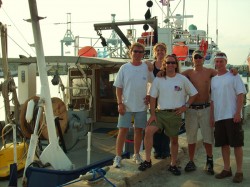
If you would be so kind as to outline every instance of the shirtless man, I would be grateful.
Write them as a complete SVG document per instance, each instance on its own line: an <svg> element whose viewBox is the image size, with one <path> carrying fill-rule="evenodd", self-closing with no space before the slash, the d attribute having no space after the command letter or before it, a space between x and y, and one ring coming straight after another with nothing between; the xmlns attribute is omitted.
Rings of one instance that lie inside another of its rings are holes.
<svg viewBox="0 0 250 187"><path fill-rule="evenodd" d="M194 163L194 157L197 139L197 132L199 128L200 128L203 139L203 143L206 151L207 157L206 165L205 170L208 174L213 175L214 173L213 166L213 162L212 145L214 140L213 131L213 127L210 126L210 90L211 78L216 75L217 75L217 71L214 69L203 67L204 57L203 51L195 50L192 55L194 68L182 72L182 74L186 76L192 83L197 90L198 94L194 101L187 111L186 110L185 119L186 131L188 146L189 157L190 161L186 164L185 171L187 172L196 170L196 167Z"/></svg>

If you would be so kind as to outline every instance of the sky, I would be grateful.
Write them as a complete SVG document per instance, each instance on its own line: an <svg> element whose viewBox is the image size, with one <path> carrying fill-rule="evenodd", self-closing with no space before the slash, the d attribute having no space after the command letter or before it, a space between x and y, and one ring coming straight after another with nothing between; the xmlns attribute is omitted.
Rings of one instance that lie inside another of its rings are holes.
<svg viewBox="0 0 250 187"><path fill-rule="evenodd" d="M93 24L112 21L111 14L116 14L115 21L128 21L129 19L140 20L145 20L144 16L148 8L146 4L148 0L88 0L37 0L38 10L39 16L47 18L40 21L44 52L45 56L62 55L61 42L68 28L71 29L73 36L98 38L95 30ZM250 5L250 0L218 0L218 11L216 11L216 4L217 0L185 0L185 14L195 16L186 20L183 27L187 29L190 24L196 25L198 29L208 31L209 36L213 38L214 41L218 41L219 49L227 54L228 58L228 63L238 65L246 63L246 58L250 51L250 25L248 22L250 15L249 9ZM2 5L0 11L0 22L7 25L8 31L8 57L17 57L21 54L27 56L35 56L35 49L28 45L34 43L31 24L23 20L30 18L28 0L2 0ZM151 10L152 17L157 16L160 28L165 24L161 22L166 18L160 9L161 7L166 13L166 7L162 7L158 0L153 0L153 6ZM174 14L182 14L183 1L177 0L171 1L171 9ZM135 27L137 37L143 32L142 25ZM80 40L80 46L84 47L90 44L89 40ZM72 46L65 47L64 51L69 53L69 55L73 55ZM103 31L102 35L106 38L110 37L111 31ZM66 25L68 12L71 16L71 24ZM131 26L121 27L124 31ZM216 37L216 29L218 29L218 37ZM179 2L179 7L175 7Z"/></svg>

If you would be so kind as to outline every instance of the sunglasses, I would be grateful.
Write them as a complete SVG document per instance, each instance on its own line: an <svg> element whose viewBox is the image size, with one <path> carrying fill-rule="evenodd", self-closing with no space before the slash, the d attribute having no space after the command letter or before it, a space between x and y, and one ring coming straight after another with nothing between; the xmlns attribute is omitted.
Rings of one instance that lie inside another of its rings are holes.
<svg viewBox="0 0 250 187"><path fill-rule="evenodd" d="M195 59L203 59L203 57L199 55L195 55L194 58Z"/></svg>
<svg viewBox="0 0 250 187"><path fill-rule="evenodd" d="M174 61L167 61L166 64L173 64L173 65L177 63Z"/></svg>
<svg viewBox="0 0 250 187"><path fill-rule="evenodd" d="M143 51L137 50L133 50L134 53L140 53L141 54L145 52Z"/></svg>

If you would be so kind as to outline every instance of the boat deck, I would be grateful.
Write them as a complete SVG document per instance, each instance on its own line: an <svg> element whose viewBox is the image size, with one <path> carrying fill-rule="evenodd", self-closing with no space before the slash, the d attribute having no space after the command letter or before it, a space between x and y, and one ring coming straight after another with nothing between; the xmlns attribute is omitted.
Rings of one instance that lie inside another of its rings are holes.
<svg viewBox="0 0 250 187"><path fill-rule="evenodd" d="M115 156L115 145L116 139L115 132L116 126L115 124L99 123L95 123L93 126L92 138L91 149L89 164L92 164L96 162L110 158ZM67 149L67 155L74 165L75 169L81 168L87 166L88 164L88 154L87 150L88 146L88 139L87 134L86 136L80 137L76 144L72 147L69 149ZM0 180L0 186L7 186L8 184L8 180ZM22 186L22 181L20 177L18 181L18 186ZM2 141L0 144L1 148L2 146Z"/></svg>

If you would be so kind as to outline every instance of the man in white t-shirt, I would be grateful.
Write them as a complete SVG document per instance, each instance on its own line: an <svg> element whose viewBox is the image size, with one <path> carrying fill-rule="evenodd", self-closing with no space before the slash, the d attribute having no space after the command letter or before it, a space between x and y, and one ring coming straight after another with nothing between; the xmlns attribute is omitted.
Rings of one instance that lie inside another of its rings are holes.
<svg viewBox="0 0 250 187"><path fill-rule="evenodd" d="M223 161L224 163L224 169L219 173L215 175L215 178L220 179L233 176L230 165L230 146L234 148L234 152L235 156L237 170L233 179L233 183L238 183L242 182L243 178L242 168L243 156L243 151L242 146L244 146L244 132L242 128L242 111L244 96L246 93L246 89L244 84L242 80L239 75L235 76L228 72L226 68L227 61L227 57L225 53L220 52L216 54L215 59L215 66L219 74L211 79L211 108L210 119L211 125L215 126L214 136L215 138L215 147L221 147Z"/></svg>
<svg viewBox="0 0 250 187"><path fill-rule="evenodd" d="M143 161L139 153L140 148L142 140L142 134L143 130L146 126L147 118L147 106L145 100L147 92L147 83L152 81L153 77L154 78L152 70L151 73L147 64L141 61L144 55L145 48L142 44L138 43L134 43L130 49L131 62L129 62L121 66L118 72L114 85L116 88L116 92L118 108L119 115L117 128L119 128L116 144L116 156L114 160L113 166L117 168L121 168L121 157L122 151L129 128L134 127L134 152L133 159L138 165ZM133 127L131 124L132 118L134 121Z"/></svg>
<svg viewBox="0 0 250 187"><path fill-rule="evenodd" d="M171 162L170 166L168 170L175 175L180 175L181 173L179 169L176 165L176 163L178 152L178 137L179 129L182 123L182 119L181 114L187 110L194 100L198 92L189 80L184 76L178 73L178 60L175 55L168 55L166 58L166 62L163 63L163 68L166 72L166 76L163 78L156 77L154 80L150 89L150 113L151 115L148 121L147 128L146 126L144 141L146 157L145 161L138 168L141 172L151 167L151 151L153 144L153 135L159 130L165 130L166 135L169 136L171 143L171 147L170 151L171 155ZM156 110L156 98L158 106Z"/></svg>

